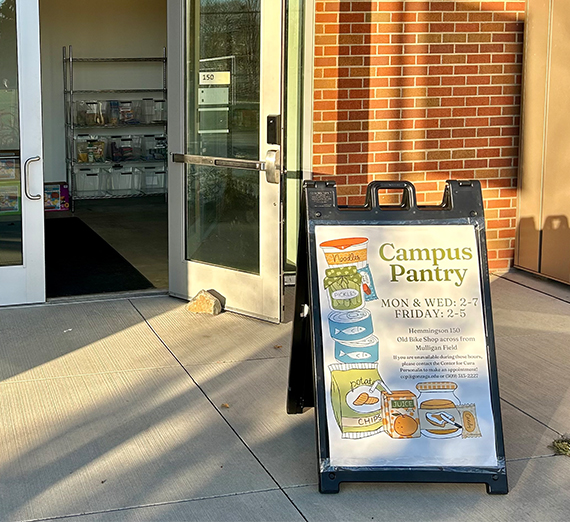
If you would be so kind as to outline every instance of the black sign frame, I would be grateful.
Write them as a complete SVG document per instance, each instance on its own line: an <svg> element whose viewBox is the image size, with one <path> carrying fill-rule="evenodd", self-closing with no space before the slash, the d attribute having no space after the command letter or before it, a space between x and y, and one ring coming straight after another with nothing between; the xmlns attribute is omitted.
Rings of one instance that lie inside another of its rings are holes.
<svg viewBox="0 0 570 522"><path fill-rule="evenodd" d="M484 209L480 183L475 180L447 180L442 203L434 206L418 206L413 184L403 181L375 181L368 184L365 205L358 207L338 206L336 183L305 181L302 192L294 320L287 400L287 413L299 414L315 407L319 485L320 493L338 493L342 482L417 482L484 483L489 494L508 494L508 485L500 404L486 244ZM394 225L457 224L474 226L478 248L481 292L486 340L492 413L495 427L495 444L498 466L489 468L439 467L331 467L326 407L321 317L316 252L315 225ZM380 206L378 193L382 190L402 190L402 196L400 205Z"/></svg>

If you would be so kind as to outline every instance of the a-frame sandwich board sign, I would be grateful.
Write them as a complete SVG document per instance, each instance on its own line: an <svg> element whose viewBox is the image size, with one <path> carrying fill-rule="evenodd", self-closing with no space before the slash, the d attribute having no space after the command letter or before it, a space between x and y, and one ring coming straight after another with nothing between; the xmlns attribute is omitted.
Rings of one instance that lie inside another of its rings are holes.
<svg viewBox="0 0 570 522"><path fill-rule="evenodd" d="M493 329L482 196L479 181L448 181L441 205L418 206L414 186L407 182L373 182L368 185L365 206L357 207L338 206L335 182L305 182L303 187L292 348L287 405L287 413L296 414L315 406L320 492L337 493L341 482L447 482L486 483L488 493L504 494L508 492ZM379 191L394 190L402 195L399 205L379 205Z"/></svg>

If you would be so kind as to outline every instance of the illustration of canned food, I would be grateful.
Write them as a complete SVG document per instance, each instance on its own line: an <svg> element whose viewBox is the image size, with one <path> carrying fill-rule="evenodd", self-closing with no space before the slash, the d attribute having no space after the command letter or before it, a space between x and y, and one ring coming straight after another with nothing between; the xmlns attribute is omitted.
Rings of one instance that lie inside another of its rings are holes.
<svg viewBox="0 0 570 522"><path fill-rule="evenodd" d="M355 341L335 341L335 358L339 361L348 364L365 362L370 363L378 361L379 351L379 342L377 336L371 335L365 338Z"/></svg>
<svg viewBox="0 0 570 522"><path fill-rule="evenodd" d="M329 314L328 319L330 335L333 339L341 341L356 341L372 335L373 331L373 324L371 314L369 310L364 308L346 312L334 311Z"/></svg>
<svg viewBox="0 0 570 522"><path fill-rule="evenodd" d="M362 279L355 266L349 266L348 267L330 268L325 271L324 287L328 292L331 309L343 311L357 309L363 307L363 302L361 288Z"/></svg>

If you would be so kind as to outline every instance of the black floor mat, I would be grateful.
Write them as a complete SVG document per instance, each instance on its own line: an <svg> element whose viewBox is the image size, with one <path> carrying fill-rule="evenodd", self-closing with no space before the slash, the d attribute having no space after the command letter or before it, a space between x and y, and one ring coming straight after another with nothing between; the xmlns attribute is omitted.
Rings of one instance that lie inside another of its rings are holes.
<svg viewBox="0 0 570 522"><path fill-rule="evenodd" d="M46 285L48 298L138 290L154 288L153 284L103 239L80 219L72 217L70 218L47 219L45 223L46 258Z"/></svg>

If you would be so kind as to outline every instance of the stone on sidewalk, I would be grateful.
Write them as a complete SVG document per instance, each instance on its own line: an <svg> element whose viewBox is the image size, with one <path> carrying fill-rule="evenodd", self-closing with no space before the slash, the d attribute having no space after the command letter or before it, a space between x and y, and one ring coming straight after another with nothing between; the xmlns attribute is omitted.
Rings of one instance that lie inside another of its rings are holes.
<svg viewBox="0 0 570 522"><path fill-rule="evenodd" d="M222 306L220 300L209 292L205 290L201 290L187 305L187 310L194 313L204 313L212 315L218 315L222 310Z"/></svg>

